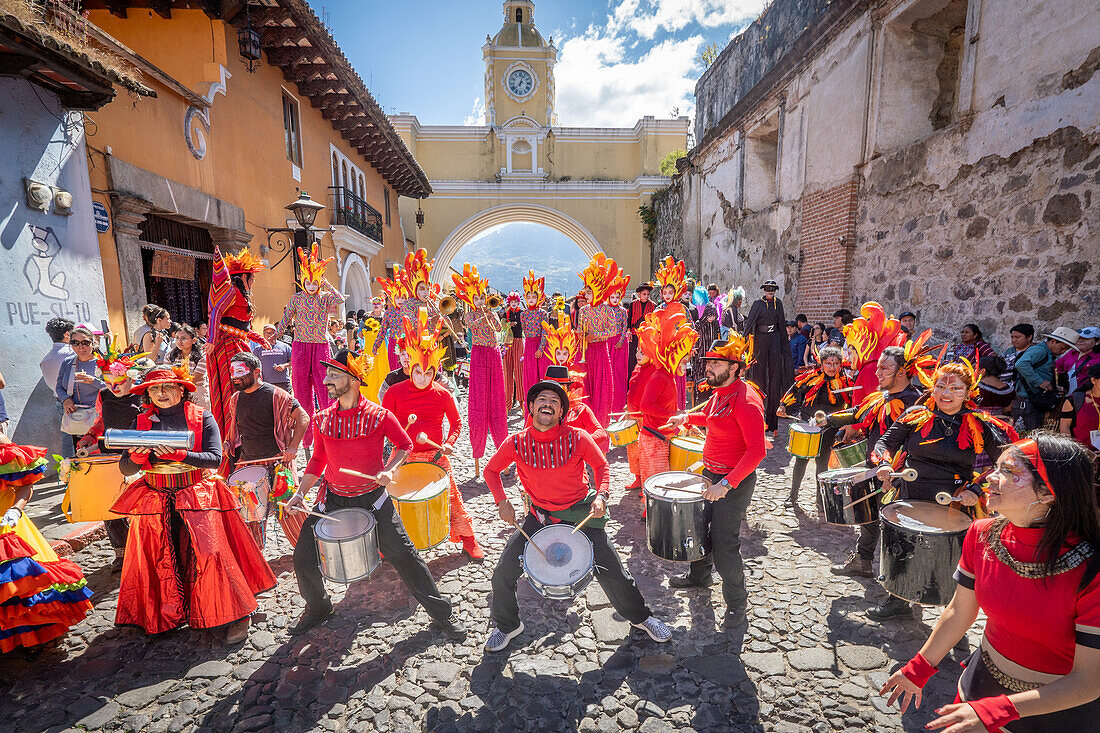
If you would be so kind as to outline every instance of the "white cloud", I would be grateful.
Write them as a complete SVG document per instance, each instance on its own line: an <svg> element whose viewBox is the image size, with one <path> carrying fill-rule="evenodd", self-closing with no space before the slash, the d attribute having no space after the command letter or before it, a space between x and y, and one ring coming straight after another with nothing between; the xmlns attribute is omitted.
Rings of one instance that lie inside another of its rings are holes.
<svg viewBox="0 0 1100 733"><path fill-rule="evenodd" d="M463 125L468 126L478 126L486 124L485 119L486 108L479 97L475 97L472 104L471 112L464 118Z"/></svg>
<svg viewBox="0 0 1100 733"><path fill-rule="evenodd" d="M675 34L692 25L705 29L743 25L761 12L768 0L622 0L611 9L603 26L592 25L581 35L565 34L555 72L557 95L556 110L561 124L583 126L631 126L645 114L667 119L675 108L680 115L693 116L695 81L703 69L697 57L706 39L697 32L682 38L672 37L653 43L657 34ZM564 37L557 30L555 38Z"/></svg>

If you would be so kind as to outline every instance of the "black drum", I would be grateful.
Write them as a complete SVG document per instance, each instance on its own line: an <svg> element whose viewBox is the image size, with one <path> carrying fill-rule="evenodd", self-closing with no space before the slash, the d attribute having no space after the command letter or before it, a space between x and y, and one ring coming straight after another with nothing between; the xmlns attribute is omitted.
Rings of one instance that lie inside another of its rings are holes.
<svg viewBox="0 0 1100 733"><path fill-rule="evenodd" d="M817 484L819 504L825 522L837 525L860 525L879 521L879 498L876 496L851 506L846 506L874 492L874 485L870 478L859 480L870 470L865 467L832 469L817 476Z"/></svg>
<svg viewBox="0 0 1100 733"><path fill-rule="evenodd" d="M953 596L955 587L953 575L961 556L964 537L972 519L959 510L925 501L897 501L883 507L881 511L882 544L879 581L890 594L909 601L925 605L947 605Z"/></svg>
<svg viewBox="0 0 1100 733"><path fill-rule="evenodd" d="M711 503L702 498L702 492L710 483L698 474L681 471L672 471L653 475L644 482L643 488L646 499L646 525L648 546L655 556L672 561L687 562L701 559L709 554L711 549L710 521L713 509Z"/></svg>

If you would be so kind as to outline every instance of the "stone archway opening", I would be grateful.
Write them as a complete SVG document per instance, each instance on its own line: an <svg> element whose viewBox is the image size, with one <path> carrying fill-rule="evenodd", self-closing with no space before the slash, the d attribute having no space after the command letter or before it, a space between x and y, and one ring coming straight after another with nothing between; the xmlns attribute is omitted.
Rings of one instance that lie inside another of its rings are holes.
<svg viewBox="0 0 1100 733"><path fill-rule="evenodd" d="M576 275L588 260L603 249L588 229L571 217L550 207L534 204L517 203L501 205L479 212L457 226L445 239L437 252L431 277L433 282L450 285L452 269L460 270L463 262L468 261L478 266L494 288L506 292L512 289L521 289L522 277L530 269L540 276L547 275L547 292L575 293L579 288L580 282ZM501 241L499 232L509 225L522 225L526 232L518 230L504 234L505 240ZM565 257L544 259L545 252L561 252ZM531 237L548 244L544 248L533 247Z"/></svg>
<svg viewBox="0 0 1100 733"><path fill-rule="evenodd" d="M365 264L358 254L353 253L348 255L343 265L341 276L341 292L348 296L344 309L354 311L361 309L370 311L371 290L369 273Z"/></svg>

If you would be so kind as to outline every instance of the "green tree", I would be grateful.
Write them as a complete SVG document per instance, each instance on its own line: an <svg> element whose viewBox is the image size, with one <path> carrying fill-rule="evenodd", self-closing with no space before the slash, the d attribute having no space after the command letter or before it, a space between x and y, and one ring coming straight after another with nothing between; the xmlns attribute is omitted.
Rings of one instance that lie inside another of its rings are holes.
<svg viewBox="0 0 1100 733"><path fill-rule="evenodd" d="M682 149L669 152L662 160L659 165L659 171L661 175L673 177L677 172L676 163L678 159L687 155L687 151Z"/></svg>
<svg viewBox="0 0 1100 733"><path fill-rule="evenodd" d="M718 56L720 52L720 49L716 43L710 43L701 49L698 60L705 68L710 66Z"/></svg>

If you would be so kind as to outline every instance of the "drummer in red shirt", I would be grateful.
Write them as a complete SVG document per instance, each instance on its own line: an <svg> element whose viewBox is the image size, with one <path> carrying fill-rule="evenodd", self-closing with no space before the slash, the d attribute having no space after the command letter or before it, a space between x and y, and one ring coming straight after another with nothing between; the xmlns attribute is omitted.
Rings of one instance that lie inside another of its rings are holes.
<svg viewBox="0 0 1100 733"><path fill-rule="evenodd" d="M404 462L413 444L392 413L362 396L361 389L369 374L373 360L369 354L358 354L344 349L331 360L322 362L326 368L324 384L333 403L313 415L314 452L295 493L285 507L291 511L305 510L304 496L320 480L316 511L326 512L347 508L358 508L371 512L376 522L375 529L378 547L386 562L391 563L411 593L431 617L431 624L453 640L465 639L466 629L453 614L451 603L441 595L426 565L409 539L385 487L392 482L395 470ZM307 607L298 622L287 630L291 635L301 634L325 620L335 612L322 580L314 531L318 518L311 515L304 523L293 557L295 574ZM394 446L388 463L383 462L383 445L387 438ZM371 480L343 473L342 468L374 476Z"/></svg>
<svg viewBox="0 0 1100 733"><path fill-rule="evenodd" d="M739 533L756 485L756 468L766 455L764 402L759 390L742 378L752 357L752 342L731 331L729 340L715 340L704 356L706 381L714 393L701 411L690 414L680 413L669 420L673 426L688 424L708 428L703 453L704 468L702 474L711 484L703 493L704 498L714 503L711 520L712 554L693 563L688 574L670 578L670 587L707 586L711 581L713 566L723 580L723 593L726 604L726 624L737 625L746 620L747 594Z"/></svg>
<svg viewBox="0 0 1100 733"><path fill-rule="evenodd" d="M998 458L988 484L989 508L1001 516L975 521L967 531L955 577L956 593L917 655L889 678L880 692L905 711L911 700L919 707L924 686L983 611L986 619L981 645L968 660L960 678L954 703L937 708L938 717L926 726L932 730L1026 733L1091 733L1100 727L1100 522L1097 517L1093 454L1067 436L1038 432L1007 447Z"/></svg>
<svg viewBox="0 0 1100 733"><path fill-rule="evenodd" d="M564 424L570 401L565 389L557 382L543 381L531 386L526 402L533 421L531 426L506 440L487 464L484 474L486 483L492 492L502 520L517 527L515 511L506 495L500 477L503 470L515 462L522 487L530 499L531 508L523 522L523 530L529 537L545 526L558 523L579 524L591 513L592 517L580 530L592 543L595 576L618 614L661 644L671 639L671 629L653 615L604 531L608 489L608 462L586 431ZM517 582L523 571L520 561L528 540L517 530L507 541L492 577L491 618L494 626L485 645L485 651L500 651L523 632L516 596ZM585 470L586 463L592 470L597 488L590 488Z"/></svg>
<svg viewBox="0 0 1100 733"><path fill-rule="evenodd" d="M547 367L544 379L562 385L567 391L570 401L570 406L565 419L565 425L582 429L590 435L599 449L605 454L610 450L610 438L606 428L602 426L589 406L580 400L584 400L584 388L582 379L574 372L570 372L567 367L552 364ZM525 427L530 427L533 419L529 413L525 420Z"/></svg>
<svg viewBox="0 0 1100 733"><path fill-rule="evenodd" d="M627 419L636 419L642 417L642 397L649 379L656 367L644 354L639 347L636 357L637 365L633 370L628 383L626 401ZM633 482L626 487L627 490L640 490L642 486L642 474L640 460L639 442L636 440L626 446L629 467L634 478Z"/></svg>
<svg viewBox="0 0 1100 733"><path fill-rule="evenodd" d="M414 324L406 317L404 323L405 334L404 350L407 355L409 378L390 387L382 397L382 406L395 415L399 424L407 426L416 443L407 460L418 462L429 462L444 469L449 478L450 542L462 544L464 551L474 560L484 559L484 552L475 538L472 523L454 479L449 458L461 433L462 423L457 404L451 392L436 380L440 361L446 352L446 346L440 344L443 326L441 321L429 329L429 312L422 307L418 312L418 323ZM449 427L446 439L443 433L444 417ZM415 421L409 421L415 415Z"/></svg>

